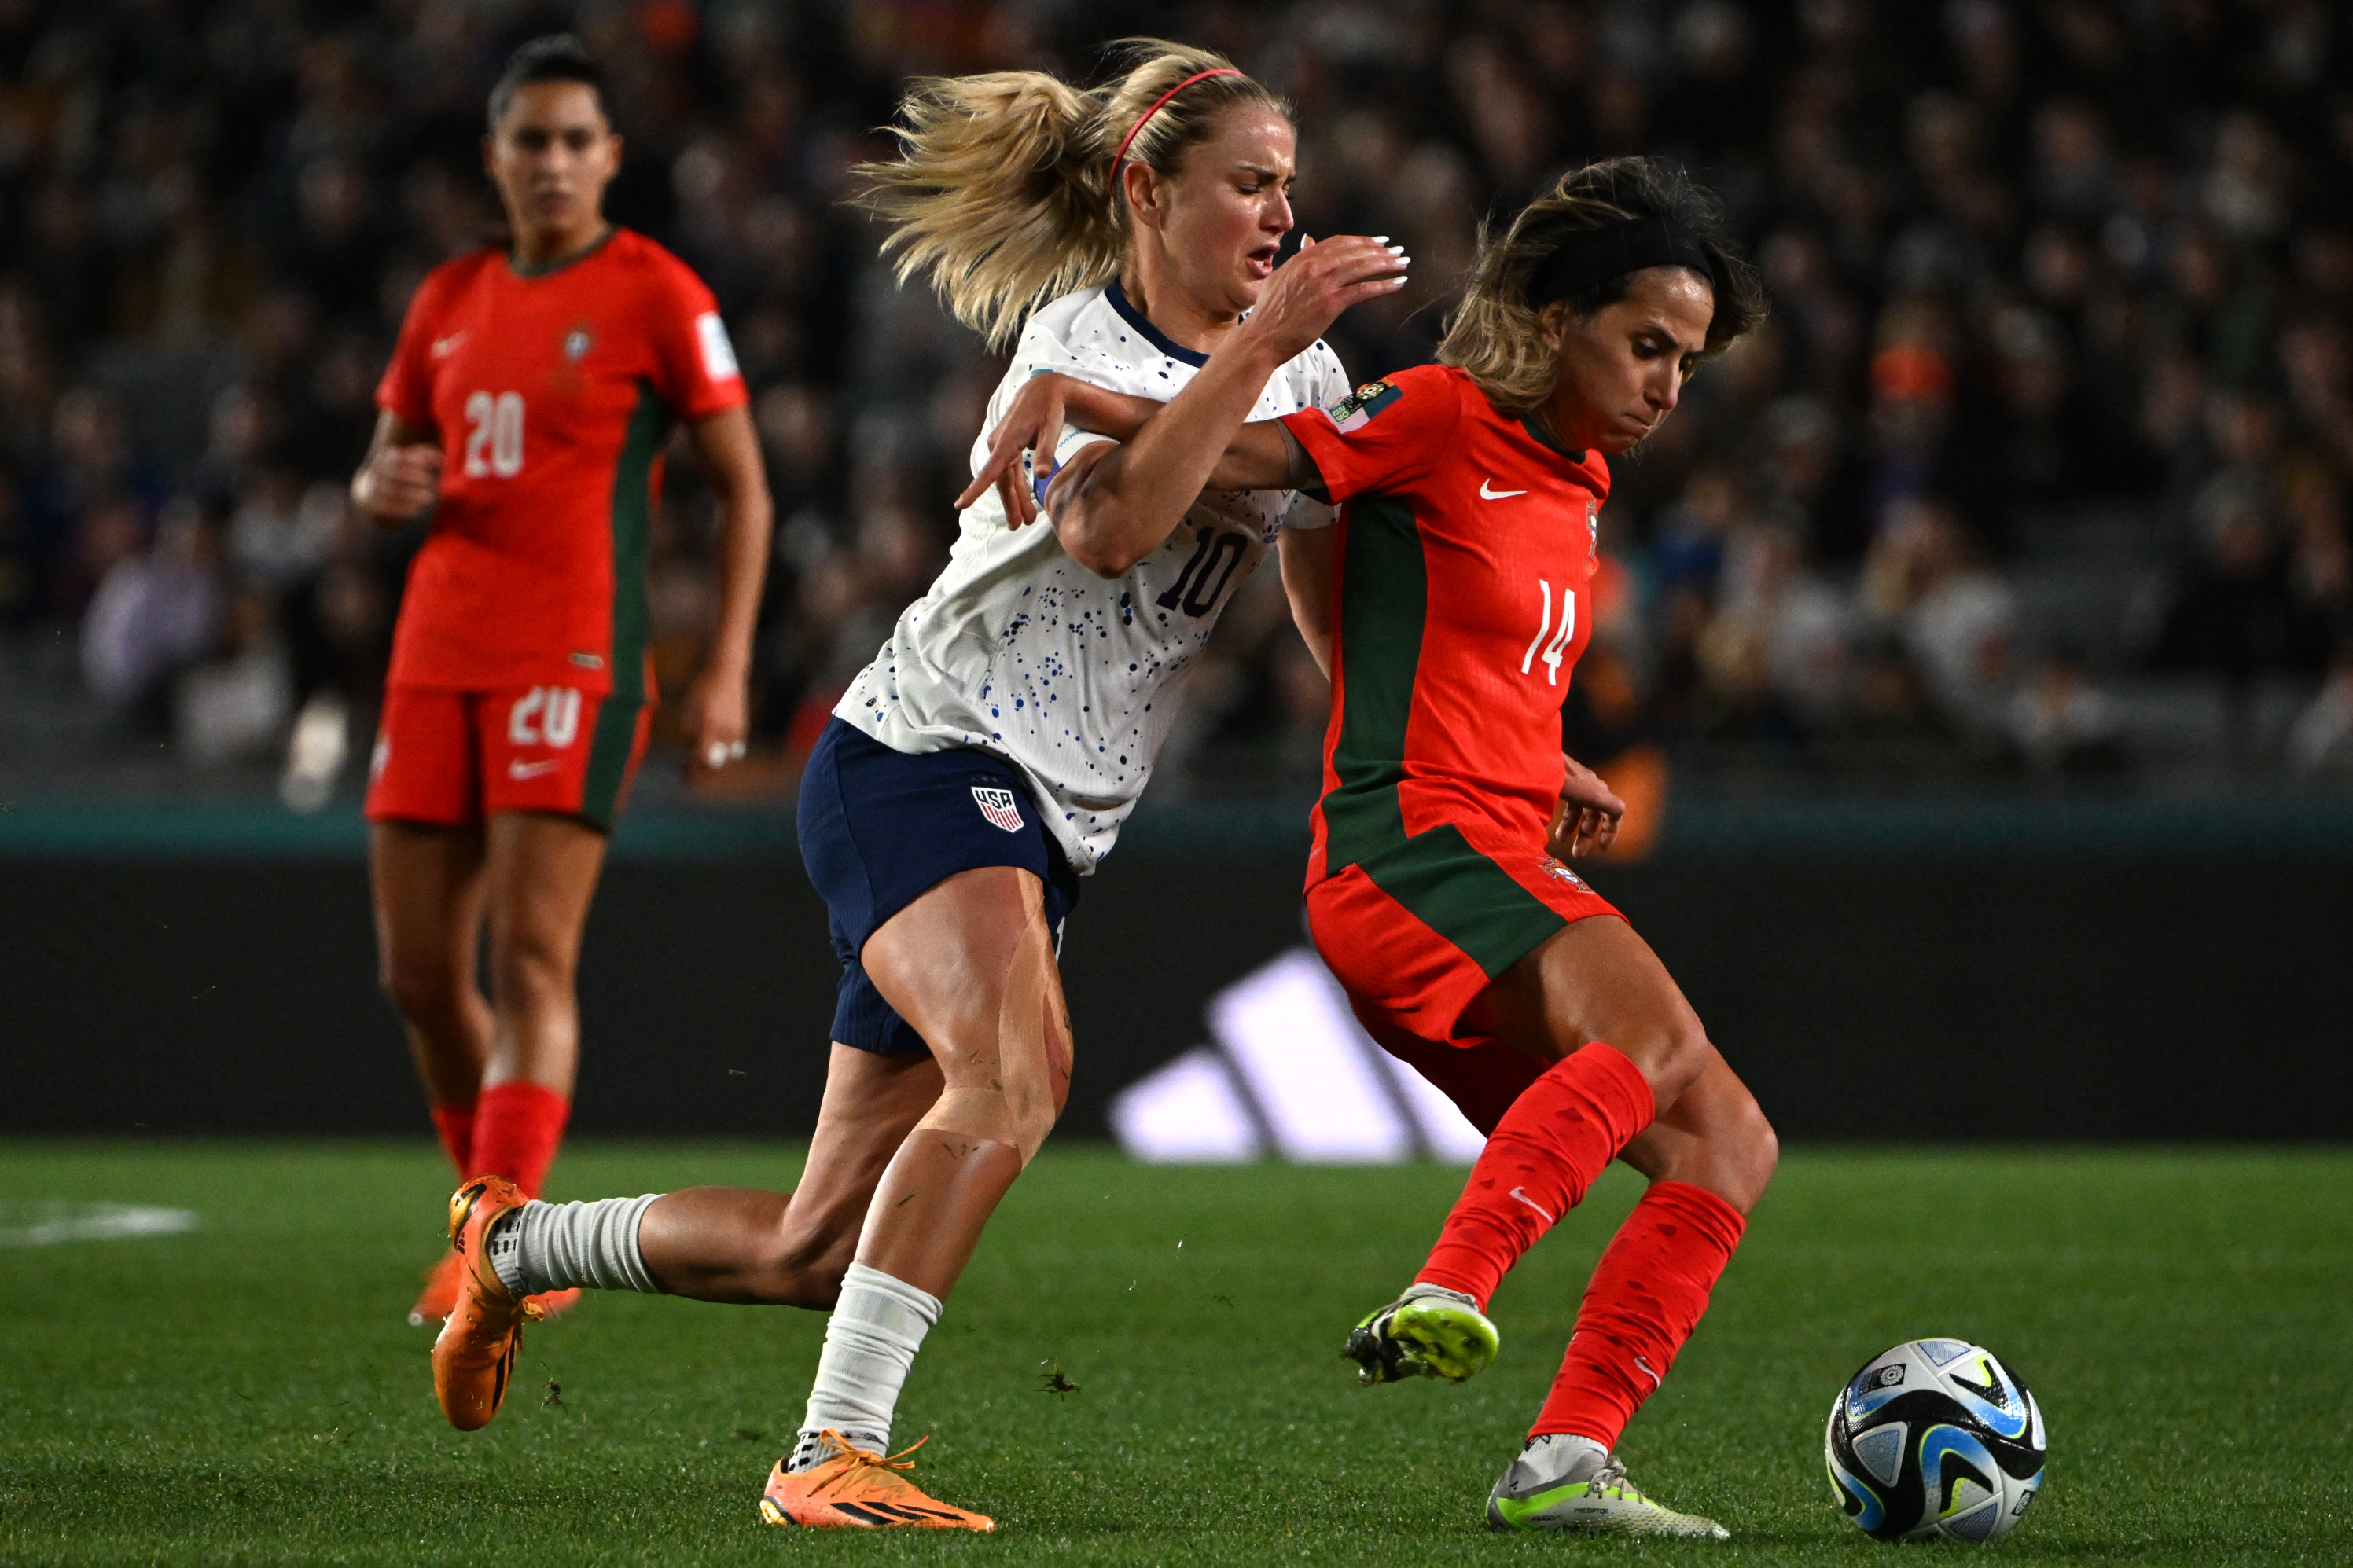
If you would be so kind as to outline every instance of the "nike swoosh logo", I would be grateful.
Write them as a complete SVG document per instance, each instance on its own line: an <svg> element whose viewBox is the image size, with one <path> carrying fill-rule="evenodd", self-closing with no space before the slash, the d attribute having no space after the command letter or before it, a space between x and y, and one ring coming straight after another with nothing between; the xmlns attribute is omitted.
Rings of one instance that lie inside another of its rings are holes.
<svg viewBox="0 0 2353 1568"><path fill-rule="evenodd" d="M1651 1380L1655 1388L1662 1385L1662 1377L1651 1368L1641 1355L1638 1354L1633 1358L1636 1367Z"/></svg>
<svg viewBox="0 0 2353 1568"><path fill-rule="evenodd" d="M1526 489L1496 490L1492 488L1492 480L1483 479L1480 492L1482 499L1490 500L1504 499L1527 494Z"/></svg>
<svg viewBox="0 0 2353 1568"><path fill-rule="evenodd" d="M519 761L512 761L507 771L512 780L524 780L539 776L554 771L562 765L561 759L552 759L528 763Z"/></svg>
<svg viewBox="0 0 2353 1568"><path fill-rule="evenodd" d="M434 341L431 346L431 352L434 357L445 357L458 347L468 335L468 331L462 330L458 332Z"/></svg>
<svg viewBox="0 0 2353 1568"><path fill-rule="evenodd" d="M1514 1187L1508 1195L1513 1199L1529 1207L1544 1218L1546 1224L1554 1223L1554 1216L1526 1195L1522 1188Z"/></svg>

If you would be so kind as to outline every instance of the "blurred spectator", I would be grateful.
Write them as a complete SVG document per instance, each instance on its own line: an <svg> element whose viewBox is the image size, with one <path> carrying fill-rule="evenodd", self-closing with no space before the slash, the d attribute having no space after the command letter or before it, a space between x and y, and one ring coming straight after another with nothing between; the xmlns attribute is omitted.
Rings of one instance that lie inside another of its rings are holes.
<svg viewBox="0 0 2353 1568"><path fill-rule="evenodd" d="M123 549L107 567L81 625L83 676L95 695L118 708L132 709L157 695L164 683L204 652L216 636L222 612L221 554L217 525L194 502L181 498L165 507L150 550ZM93 526L129 534L134 526L120 508L102 508L92 514Z"/></svg>
<svg viewBox="0 0 2353 1568"><path fill-rule="evenodd" d="M1999 752L2066 775L2071 757L2132 745L2109 691L2126 679L2316 682L2353 648L2353 26L2327 7L2260 3L1733 5L1722 0L1552 0L1518 6L1317 5L1079 7L857 0L783 8L729 4L78 6L28 0L0 17L0 637L79 643L90 691L152 721L179 668L190 755L255 756L301 730L313 763L369 717L409 542L355 533L338 493L368 438L372 390L409 294L428 267L495 237L477 154L482 92L522 36L569 24L607 60L628 153L613 210L688 256L721 297L750 384L780 520L758 658L757 725L775 752L805 737L953 540L952 497L998 364L878 261L875 229L842 200L910 73L1038 66L1090 78L1109 31L1156 31L1227 47L1300 106L1302 231L1392 233L1418 258L1411 288L1338 322L1331 340L1358 381L1428 358L1478 227L1572 163L1622 150L1675 156L1724 195L1772 290L1774 321L1735 357L1705 370L1661 437L1620 462L1604 528L1613 623L1572 701L1587 745L1714 767L1752 753L1816 767L1894 742L1963 770ZM1311 778L1323 687L1263 584L1227 617L1168 766L1238 782ZM708 503L690 464L674 463L650 565L660 681L675 696L716 582ZM2067 647L2019 671L2015 648Z"/></svg>

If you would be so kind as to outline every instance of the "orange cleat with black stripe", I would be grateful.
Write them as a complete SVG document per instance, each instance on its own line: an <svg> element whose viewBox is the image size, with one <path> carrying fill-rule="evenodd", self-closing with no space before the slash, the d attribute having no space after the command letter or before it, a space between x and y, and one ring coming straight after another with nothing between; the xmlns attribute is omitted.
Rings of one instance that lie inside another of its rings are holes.
<svg viewBox="0 0 2353 1568"><path fill-rule="evenodd" d="M545 1316L534 1299L517 1300L498 1279L484 1248L488 1233L498 1219L528 1200L513 1183L500 1176L480 1176L460 1186L450 1200L449 1233L460 1266L458 1297L431 1352L435 1390L445 1417L460 1431L476 1431L495 1417L503 1400L522 1342L522 1324Z"/></svg>
<svg viewBox="0 0 2353 1568"><path fill-rule="evenodd" d="M938 1501L919 1489L902 1472L913 1468L909 1455L927 1438L892 1457L860 1447L830 1428L820 1436L834 1456L807 1470L788 1473L780 1458L767 1483L760 1504L763 1521L771 1525L795 1524L820 1528L903 1528L966 1530L991 1533L997 1528L992 1519Z"/></svg>

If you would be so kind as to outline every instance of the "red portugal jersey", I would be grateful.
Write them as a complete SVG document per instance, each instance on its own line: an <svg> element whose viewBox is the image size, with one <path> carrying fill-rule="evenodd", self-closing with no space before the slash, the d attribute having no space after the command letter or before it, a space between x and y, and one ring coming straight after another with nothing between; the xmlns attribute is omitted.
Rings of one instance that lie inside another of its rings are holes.
<svg viewBox="0 0 2353 1568"><path fill-rule="evenodd" d="M1573 668L1589 636L1599 509L1608 491L1608 468L1598 453L1563 454L1521 421L1497 413L1468 376L1452 368L1424 365L1367 385L1335 408L1286 416L1283 421L1313 458L1341 511L1333 647L1334 709L1325 741L1324 792L1315 812L1310 885L1377 856L1405 872L1427 859L1433 882L1422 897L1444 902L1440 838L1482 854L1542 848L1563 778L1560 711Z"/></svg>
<svg viewBox="0 0 2353 1568"><path fill-rule="evenodd" d="M696 420L745 402L746 394L712 294L684 264L646 237L617 227L598 247L550 271L523 274L501 251L486 250L439 266L420 285L377 393L378 405L409 424L437 431L443 457L438 512L410 573L388 679L393 685L465 689L563 685L588 693L638 692L649 620L643 572L650 516L659 491L662 447L672 420Z"/></svg>

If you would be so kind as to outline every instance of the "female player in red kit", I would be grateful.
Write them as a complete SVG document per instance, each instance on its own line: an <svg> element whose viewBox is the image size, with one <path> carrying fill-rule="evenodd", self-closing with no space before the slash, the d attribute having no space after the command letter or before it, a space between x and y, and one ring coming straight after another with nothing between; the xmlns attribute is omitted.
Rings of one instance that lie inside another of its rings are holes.
<svg viewBox="0 0 2353 1568"><path fill-rule="evenodd" d="M721 605L713 650L688 698L686 724L698 764L715 768L744 753L749 655L768 542L771 510L741 377L710 292L682 263L650 240L606 222L600 206L622 156L599 71L575 39L558 36L523 45L491 95L484 159L513 236L511 249L487 249L439 266L419 286L377 395L381 417L352 492L361 511L393 525L438 506L412 570L400 616L366 805L381 975L404 1020L436 1125L459 1178L495 1173L537 1193L567 1120L577 1060L576 956L609 832L647 745L652 710L644 562L668 430L680 422L725 512ZM411 1321L446 1318L458 1289L454 1252L429 1279ZM489 939L488 997L475 980L483 931Z"/></svg>
<svg viewBox="0 0 2353 1568"><path fill-rule="evenodd" d="M1345 503L1329 573L1285 573L1301 627L1335 681L1306 898L1314 940L1374 1038L1445 1090L1490 1140L1428 1261L1401 1298L1367 1316L1346 1343L1368 1384L1428 1373L1461 1381L1492 1360L1498 1339L1483 1310L1504 1274L1616 1157L1652 1181L1599 1262L1558 1377L1525 1447L1490 1493L1493 1526L1722 1537L1720 1526L1652 1503L1629 1483L1610 1447L1694 1327L1777 1160L1772 1130L1651 949L1563 860L1609 844L1624 807L1595 776L1559 753L1561 702L1590 628L1598 512L1609 487L1604 455L1631 448L1670 416L1689 370L1761 319L1755 276L1729 247L1715 202L1668 168L1629 157L1575 172L1485 244L1435 364L1368 384L1336 406L1248 425L1239 400L1212 420L1195 383L1154 420L1189 419L1206 456L1230 437L1210 486L1285 486ZM998 467L1064 418L1127 440L1150 409L1044 376L999 426ZM1084 485L1083 453L1055 484Z"/></svg>

